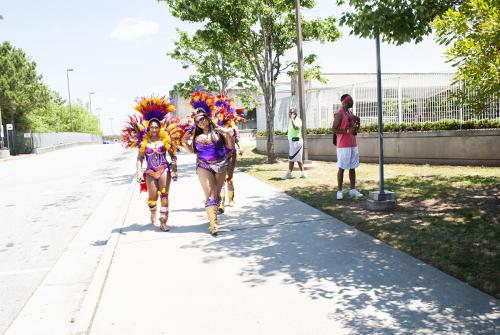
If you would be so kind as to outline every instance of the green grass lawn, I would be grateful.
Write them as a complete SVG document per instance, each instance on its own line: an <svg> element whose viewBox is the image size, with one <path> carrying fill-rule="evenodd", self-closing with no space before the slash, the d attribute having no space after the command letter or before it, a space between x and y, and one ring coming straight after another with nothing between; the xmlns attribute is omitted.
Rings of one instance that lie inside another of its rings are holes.
<svg viewBox="0 0 500 335"><path fill-rule="evenodd" d="M397 209L387 213L370 212L366 207L366 200L351 200L344 192L344 200L338 202L335 198L337 169L335 163L315 161L311 167L306 167L308 179L298 179L299 172L294 171L294 179L285 181L281 180L287 169L287 163L284 159L275 164L265 164L266 157L252 152L252 148L246 148L244 156L238 160L238 169L271 184L292 196L359 229L472 285L500 299L500 168L480 167L468 167L391 164L385 165L385 179L386 189L396 192L397 200ZM362 164L357 171L357 188L367 196L369 191L378 188L378 164ZM348 177L347 172L344 178L344 189L348 189Z"/></svg>

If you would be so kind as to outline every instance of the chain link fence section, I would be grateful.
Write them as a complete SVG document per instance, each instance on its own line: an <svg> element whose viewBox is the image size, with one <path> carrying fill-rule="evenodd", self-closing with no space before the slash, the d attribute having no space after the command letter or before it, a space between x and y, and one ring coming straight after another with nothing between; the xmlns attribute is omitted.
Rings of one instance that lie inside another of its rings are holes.
<svg viewBox="0 0 500 335"><path fill-rule="evenodd" d="M416 74L387 74L382 76L383 104L383 119L384 123L432 122L447 119L454 119L464 121L472 119L494 119L500 117L500 99L490 99L487 109L481 115L475 115L465 107L460 105L454 94L458 88L451 85L453 73L436 73ZM308 128L326 128L331 127L333 120L333 113L341 108L340 97L344 94L350 94L354 101L353 112L359 116L363 125L377 122L377 95L376 80L373 80L373 73L365 76L368 80L337 87L314 88L306 91L306 115ZM288 126L288 109L298 105L295 95L276 100L275 119L274 125L276 130L286 131ZM257 108L257 130L266 130L265 107L262 105ZM363 75L357 77L362 80Z"/></svg>

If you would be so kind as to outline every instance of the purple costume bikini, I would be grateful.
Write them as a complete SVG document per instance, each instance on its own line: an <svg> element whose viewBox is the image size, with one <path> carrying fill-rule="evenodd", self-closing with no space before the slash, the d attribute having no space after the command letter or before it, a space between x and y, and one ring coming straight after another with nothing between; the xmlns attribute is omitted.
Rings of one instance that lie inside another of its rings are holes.
<svg viewBox="0 0 500 335"><path fill-rule="evenodd" d="M158 180L162 174L166 173L170 173L170 165L166 159L166 151L163 145L157 148L146 147L145 152L145 156L147 164L147 168L145 173Z"/></svg>
<svg viewBox="0 0 500 335"><path fill-rule="evenodd" d="M197 167L202 168L214 173L218 173L224 171L227 167L228 163L226 157L227 152L223 138L220 135L217 142L213 142L208 139L202 141L199 136L195 139L195 143L197 158Z"/></svg>
<svg viewBox="0 0 500 335"><path fill-rule="evenodd" d="M145 152L145 156L147 164L147 168L144 175L148 175L155 179L159 179L164 174L170 173L170 165L166 159L166 148L162 145L157 148L146 147ZM160 214L161 218L165 218L168 214L168 208L169 204L168 199L168 193L165 187L159 190L160 196ZM150 207L151 211L156 209L156 201L151 203Z"/></svg>

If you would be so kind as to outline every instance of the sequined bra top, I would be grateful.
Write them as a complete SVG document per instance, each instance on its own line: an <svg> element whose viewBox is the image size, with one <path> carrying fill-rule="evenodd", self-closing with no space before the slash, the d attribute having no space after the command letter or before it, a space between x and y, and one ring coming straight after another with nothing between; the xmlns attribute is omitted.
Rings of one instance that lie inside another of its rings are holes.
<svg viewBox="0 0 500 335"><path fill-rule="evenodd" d="M195 144L197 152L197 158L207 162L217 162L222 161L225 157L226 153L224 140L223 140L222 136L219 136L219 141L213 142L208 139L200 139L199 135L195 140Z"/></svg>
<svg viewBox="0 0 500 335"><path fill-rule="evenodd" d="M157 171L160 166L165 165L163 166L168 166L168 163L166 159L166 149L163 144L160 147L154 148L150 147L146 147L145 152L146 159L147 165L147 169L150 169L154 171Z"/></svg>

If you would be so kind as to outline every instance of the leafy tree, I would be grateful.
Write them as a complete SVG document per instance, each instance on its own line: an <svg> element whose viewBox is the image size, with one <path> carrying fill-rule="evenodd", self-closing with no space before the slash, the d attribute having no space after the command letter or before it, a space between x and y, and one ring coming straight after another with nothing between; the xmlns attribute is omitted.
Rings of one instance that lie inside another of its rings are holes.
<svg viewBox="0 0 500 335"><path fill-rule="evenodd" d="M2 113L3 121L8 121L11 123L19 123L18 128L22 128L26 126L22 121L29 112L37 108L41 108L47 105L51 98L49 88L41 82L41 76L36 73L36 63L27 57L25 53L20 49L14 47L8 42L3 42L0 46L0 108L6 113Z"/></svg>
<svg viewBox="0 0 500 335"><path fill-rule="evenodd" d="M498 0L424 0L416 1L404 0L336 0L340 4L348 3L352 7L351 11L343 13L340 23L351 27L351 33L363 37L373 38L378 30L384 41L398 45L412 41L419 42L435 28L438 42L449 47L445 54L449 61L458 71L453 84L459 84L458 95L461 99L462 104L476 113L484 112L491 102L496 103L500 89L500 13Z"/></svg>
<svg viewBox="0 0 500 335"><path fill-rule="evenodd" d="M77 103L72 103L71 114L70 116L69 113L69 109L64 112L69 115L68 125L72 123L69 121L74 121L74 130L72 130L76 132L91 133L100 134L98 118L90 113L81 100L77 100ZM69 108L66 105L65 108Z"/></svg>
<svg viewBox="0 0 500 335"><path fill-rule="evenodd" d="M61 104L54 100L45 106L36 109L27 114L25 119L25 123L32 132L73 132L71 131L98 134L102 133L100 131L97 117L89 113L80 100L75 103L72 103L71 113L70 115L69 106Z"/></svg>
<svg viewBox="0 0 500 335"><path fill-rule="evenodd" d="M413 41L418 42L422 41L423 37L431 33L432 29L430 25L435 17L442 14L452 7L464 1L462 0L421 0L417 1L413 0L336 0L339 5L347 3L351 6L352 10L343 13L340 22L341 24L351 27L351 34L366 38L374 38L376 31L380 32L382 40L393 44L400 45L404 43Z"/></svg>
<svg viewBox="0 0 500 335"><path fill-rule="evenodd" d="M268 162L275 162L276 158L274 150L274 120L276 101L276 83L279 75L291 68L294 62L285 61L284 56L285 52L295 46L296 39L295 30L295 0L201 0L197 1L187 0L158 0L167 2L174 16L186 21L206 23L203 30L210 30L214 27L222 33L229 43L222 47L230 50L249 67L252 77L259 85L263 95L266 114L267 142L267 150ZM334 41L341 37L333 17L308 21L302 20L304 40L317 40L321 42ZM302 0L300 5L306 8L314 8L315 0Z"/></svg>
<svg viewBox="0 0 500 335"><path fill-rule="evenodd" d="M237 56L231 49L227 48L229 42L223 32L213 24L209 29L197 30L192 37L188 33L178 30L179 39L175 44L175 49L167 54L173 59L180 60L184 69L194 67L196 73L190 76L186 82L180 83L175 86L174 90L180 93L183 97L188 97L198 85L202 85L207 89L211 91L227 94L228 89L236 86L241 88L248 87L251 83L248 66L243 62Z"/></svg>
<svg viewBox="0 0 500 335"><path fill-rule="evenodd" d="M80 101L73 107L70 115L68 106L64 106L64 101L59 94L51 90L41 81L42 77L36 72L36 63L26 56L23 50L13 47L9 42L5 42L0 45L0 106L2 113L3 123L9 122L16 125L17 130L40 132L62 132L71 131L71 125L74 118L76 127L75 131L95 133L100 133L97 118L89 114Z"/></svg>
<svg viewBox="0 0 500 335"><path fill-rule="evenodd" d="M445 55L450 63L457 68L457 74L454 79L454 83L459 85L461 89L457 92L461 102L477 114L484 112L490 103L498 104L500 88L500 3L496 0L466 0L459 7L449 9L435 20L432 25L435 28L438 42L448 46Z"/></svg>

